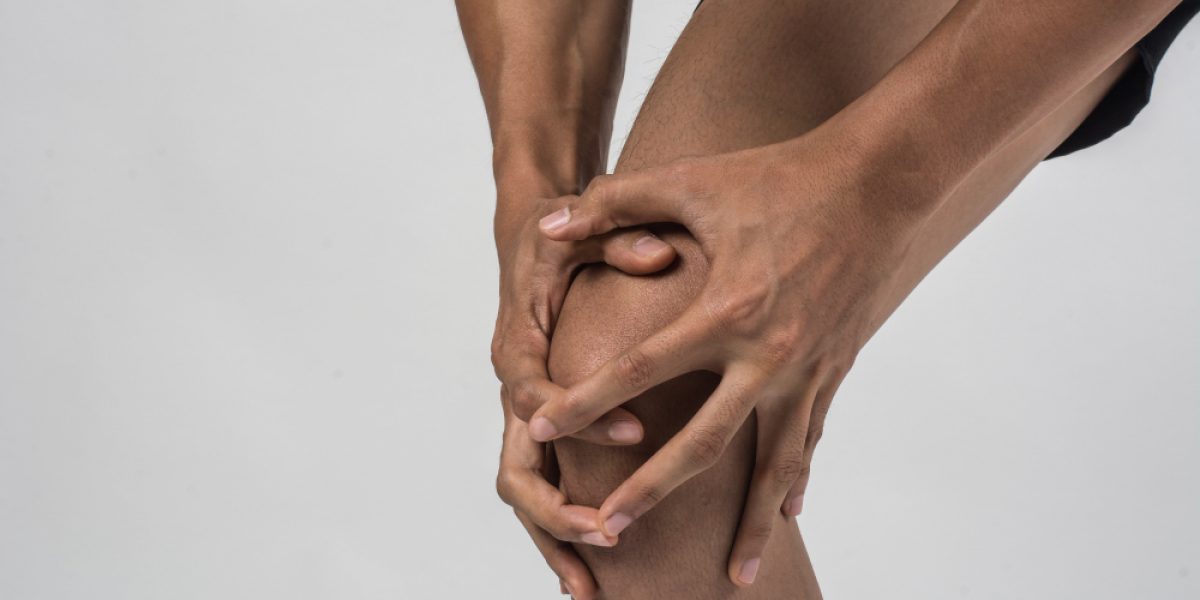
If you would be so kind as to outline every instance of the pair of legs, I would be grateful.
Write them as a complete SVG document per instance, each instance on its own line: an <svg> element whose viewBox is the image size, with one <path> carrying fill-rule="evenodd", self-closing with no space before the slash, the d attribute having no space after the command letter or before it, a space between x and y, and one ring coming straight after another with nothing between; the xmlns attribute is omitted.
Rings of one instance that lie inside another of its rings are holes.
<svg viewBox="0 0 1200 600"><path fill-rule="evenodd" d="M816 126L871 87L939 22L955 1L881 2L874 0L705 0L672 50L645 101L616 168L618 173L663 163L679 157L732 151L797 137ZM603 597L614 599L665 598L820 598L820 593L796 523L780 514L754 586L739 589L727 579L727 560L755 462L753 414L715 467L686 483L624 533L616 548L577 547L599 583ZM572 285L553 338L550 361L551 376L561 384L572 384L676 317L704 284L707 264L693 238L679 227L663 226L655 230L679 250L679 262L660 276L632 277L601 265L583 270ZM981 165L930 220L903 270L913 285L997 206L1032 168L1074 130L1131 62L1129 52L1082 91ZM712 373L691 373L649 391L626 405L646 426L646 440L631 448L599 447L568 439L555 442L563 489L573 503L596 506L688 420L720 380Z"/></svg>

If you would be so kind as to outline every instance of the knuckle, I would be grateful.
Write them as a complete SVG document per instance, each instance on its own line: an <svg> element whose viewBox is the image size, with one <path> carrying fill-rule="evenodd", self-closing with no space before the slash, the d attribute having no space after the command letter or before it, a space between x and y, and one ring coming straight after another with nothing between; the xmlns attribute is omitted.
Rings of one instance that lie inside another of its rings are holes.
<svg viewBox="0 0 1200 600"><path fill-rule="evenodd" d="M572 390L568 390L565 394L561 395L554 412L558 415L558 419L566 421L573 421L577 419L583 419L591 413L584 397ZM579 422L580 426L586 424L586 422Z"/></svg>
<svg viewBox="0 0 1200 600"><path fill-rule="evenodd" d="M811 466L806 464L801 470L800 474L794 483L794 487L798 487L800 491L799 495L803 495L809 479L811 475Z"/></svg>
<svg viewBox="0 0 1200 600"><path fill-rule="evenodd" d="M515 500L513 495L514 485L513 479L511 474L507 469L501 468L497 474L495 487L498 497L506 504L515 508Z"/></svg>
<svg viewBox="0 0 1200 600"><path fill-rule="evenodd" d="M501 332L501 326L497 325L497 330L490 344L490 360L497 377L503 380L506 369L510 365L512 356L518 351L512 337L506 332Z"/></svg>
<svg viewBox="0 0 1200 600"><path fill-rule="evenodd" d="M796 356L800 339L800 334L797 327L783 327L764 337L760 344L760 350L764 362L768 368L780 368L792 362Z"/></svg>
<svg viewBox="0 0 1200 600"><path fill-rule="evenodd" d="M720 428L711 426L695 426L687 429L686 448L696 464L703 467L709 467L716 463L724 452L726 441L725 431Z"/></svg>
<svg viewBox="0 0 1200 600"><path fill-rule="evenodd" d="M618 380L628 391L641 391L650 381L653 374L653 361L642 351L634 349L619 356L615 364L615 372Z"/></svg>
<svg viewBox="0 0 1200 600"><path fill-rule="evenodd" d="M643 484L636 484L632 490L631 495L634 499L635 505L648 507L656 505L664 499L665 493L656 486L651 484Z"/></svg>
<svg viewBox="0 0 1200 600"><path fill-rule="evenodd" d="M541 395L535 386L528 382L522 382L513 386L511 395L514 413L526 422L541 405Z"/></svg>
<svg viewBox="0 0 1200 600"><path fill-rule="evenodd" d="M501 368L501 363L504 350L504 344L502 340L502 336L495 336L491 342L490 347L490 361L496 374L499 375Z"/></svg>
<svg viewBox="0 0 1200 600"><path fill-rule="evenodd" d="M806 444L811 447L815 447L815 446L823 436L824 430L824 423L816 423L808 430Z"/></svg>
<svg viewBox="0 0 1200 600"><path fill-rule="evenodd" d="M773 527L769 520L762 521L756 520L756 521L744 524L740 530L740 534L743 540L759 543L764 543L770 538Z"/></svg>
<svg viewBox="0 0 1200 600"><path fill-rule="evenodd" d="M498 378L505 380L516 374L517 359L525 355L540 355L546 352L547 342L536 316L530 316L525 322L519 323L507 320L497 324L489 349L491 362Z"/></svg>
<svg viewBox="0 0 1200 600"><path fill-rule="evenodd" d="M794 454L788 454L777 459L770 468L770 476L775 483L784 486L789 486L799 479L807 469L802 457Z"/></svg>

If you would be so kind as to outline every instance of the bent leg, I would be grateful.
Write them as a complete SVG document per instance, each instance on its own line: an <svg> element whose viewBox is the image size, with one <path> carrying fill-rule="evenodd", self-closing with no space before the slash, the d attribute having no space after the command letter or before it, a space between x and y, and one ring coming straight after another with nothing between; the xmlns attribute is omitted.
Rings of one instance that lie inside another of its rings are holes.
<svg viewBox="0 0 1200 600"><path fill-rule="evenodd" d="M820 597L795 521L780 516L754 587L738 589L726 575L726 565L754 462L755 428L752 418L737 434L715 466L686 483L622 533L615 548L576 547L591 568L604 598L781 598L814 599ZM575 279L551 347L551 375L562 384L577 381L679 314L703 283L707 268L699 249L685 230L659 230L658 235L681 250L679 261L669 272L641 282L610 269L589 269ZM599 506L607 495L681 429L715 388L719 378L711 373L691 373L654 388L626 405L645 424L646 438L637 446L601 448L571 439L555 441L563 490L572 503Z"/></svg>
<svg viewBox="0 0 1200 600"><path fill-rule="evenodd" d="M771 143L804 134L868 89L930 31L955 2L879 3L868 0L814 0L802 2L706 0L672 51L646 99L617 167L618 172L663 163L682 156L712 154ZM819 598L819 592L796 524L780 514L753 587L736 588L727 577L726 563L754 464L755 420L751 417L713 468L685 484L622 534L619 546L609 549L579 546L607 598ZM677 266L654 277L631 277L601 266L585 269L573 283L552 342L550 367L554 379L568 386L676 317L703 285L707 264L689 234L676 228L662 227L658 232L681 252ZM914 284L1009 193L1012 188L1084 118L1128 62L1127 56L1085 90L980 167L931 220L904 270ZM570 439L555 441L564 490L573 502L596 506L690 418L719 380L711 373L692 373L656 388L625 405L646 423L647 440L631 448L596 447Z"/></svg>

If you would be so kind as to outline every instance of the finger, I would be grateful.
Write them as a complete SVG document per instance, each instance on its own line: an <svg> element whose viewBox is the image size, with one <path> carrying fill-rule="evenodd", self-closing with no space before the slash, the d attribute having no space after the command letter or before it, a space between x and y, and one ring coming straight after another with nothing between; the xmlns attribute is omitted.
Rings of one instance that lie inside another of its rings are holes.
<svg viewBox="0 0 1200 600"><path fill-rule="evenodd" d="M644 434L643 428L639 420L630 412L623 408L615 408L581 430L571 435L571 437L599 445L618 446L638 444L642 441Z"/></svg>
<svg viewBox="0 0 1200 600"><path fill-rule="evenodd" d="M825 420L832 403L833 398L845 375L844 371L821 389L814 401L805 441L803 462L799 477L789 490L784 499L781 509L784 514L790 517L798 516L802 512L805 494L811 473L811 466L816 446L823 435Z"/></svg>
<svg viewBox="0 0 1200 600"><path fill-rule="evenodd" d="M510 388L502 383L502 393L510 398L513 413L517 418L527 421L548 399L565 394L565 390L544 377L545 369L532 364L518 365L516 361L535 362L545 362L541 359L528 354L523 357L516 355L509 358L511 369L527 375ZM629 411L619 407L611 410L583 429L574 433L572 437L600 445L629 445L639 443L642 439L644 431L639 419Z"/></svg>
<svg viewBox="0 0 1200 600"><path fill-rule="evenodd" d="M549 343L545 336L529 329L520 329L512 333L496 335L492 345L492 357L497 376L502 383L502 392L510 401L513 414L527 423L537 410L553 398L565 395L566 389L550 381L547 366Z"/></svg>
<svg viewBox="0 0 1200 600"><path fill-rule="evenodd" d="M675 249L648 230L643 228L611 232L602 236L578 242L578 254L575 258L576 263L605 263L629 274L642 275L658 272L670 265L675 260L676 254Z"/></svg>
<svg viewBox="0 0 1200 600"><path fill-rule="evenodd" d="M545 376L536 373L532 373L527 369L523 369L521 378L515 380L510 389L510 393L512 398L514 415L523 421L528 422L539 409L553 398L566 394L565 389L552 382Z"/></svg>
<svg viewBox="0 0 1200 600"><path fill-rule="evenodd" d="M560 579L560 591L571 594L577 600L591 600L596 596L597 586L589 569L570 544L557 540L542 530L527 516L517 510L517 515L549 567Z"/></svg>
<svg viewBox="0 0 1200 600"><path fill-rule="evenodd" d="M583 193L558 210L543 217L538 224L544 235L555 240L580 240L616 229L635 225L666 221L683 222L688 198L684 181L689 171L682 161L675 165L595 178Z"/></svg>
<svg viewBox="0 0 1200 600"><path fill-rule="evenodd" d="M605 536L598 529L598 511L589 507L570 505L562 492L548 481L543 472L545 464L545 445L532 441L524 423L508 415L496 484L497 493L505 503L532 519L534 523L558 540L609 547L617 543L615 536Z"/></svg>
<svg viewBox="0 0 1200 600"><path fill-rule="evenodd" d="M785 495L781 508L783 514L789 517L796 517L803 511L804 497L811 474L812 457L816 446L823 434L823 424L812 423L805 437L802 462L798 478Z"/></svg>
<svg viewBox="0 0 1200 600"><path fill-rule="evenodd" d="M525 469L513 468L503 468L498 478L497 491L506 503L525 514L537 525L558 540L607 547L614 546L617 540L616 536L606 536L598 529L598 514L596 509L568 504L564 495L556 488L550 485L539 473Z"/></svg>
<svg viewBox="0 0 1200 600"><path fill-rule="evenodd" d="M563 393L550 398L537 410L529 421L530 431L536 440L545 441L574 433L597 419L606 412L651 388L684 373L702 368L715 354L714 344L707 343L711 338L711 322L698 301L675 321L642 342L601 366L596 372Z"/></svg>
<svg viewBox="0 0 1200 600"><path fill-rule="evenodd" d="M617 536L631 523L651 509L685 481L715 464L750 412L760 386L749 370L731 367L713 393L683 429L671 439L606 499L599 511L603 531L610 536Z"/></svg>
<svg viewBox="0 0 1200 600"><path fill-rule="evenodd" d="M526 345L511 344L506 348L493 344L494 352L504 353L503 357L497 356L494 360L502 380L517 381L511 386L502 383L502 394L509 398L515 417L527 421L544 404L551 398L565 395L565 390L548 379L544 358L537 349ZM643 428L638 418L625 409L615 408L572 436L593 443L605 445L628 445L640 442L643 435Z"/></svg>
<svg viewBox="0 0 1200 600"><path fill-rule="evenodd" d="M803 511L804 499L811 472L811 447L815 446L816 438L810 443L807 441L810 437L806 437L806 452L804 464L801 471L801 475L796 482L787 493L781 506L781 510L784 515L790 517L797 517Z"/></svg>
<svg viewBox="0 0 1200 600"><path fill-rule="evenodd" d="M547 369L547 360L549 352L549 340L546 333L532 322L512 322L521 320L505 317L498 325L491 346L491 357L497 377L502 383L502 390L511 401L513 414L525 421L550 397L563 392L563 388L552 383Z"/></svg>
<svg viewBox="0 0 1200 600"><path fill-rule="evenodd" d="M727 567L730 580L738 586L747 586L754 582L764 552L774 528L786 522L779 508L788 491L801 475L803 466L803 453L809 416L816 384L797 398L789 398L790 402L760 403L756 411L757 423L757 438L755 468Z"/></svg>
<svg viewBox="0 0 1200 600"><path fill-rule="evenodd" d="M547 365L550 345L549 338L569 283L569 270L572 263L569 252L559 249L552 253L543 252L538 260L548 264L529 267L538 273L515 290L509 300L502 303L491 345L491 358L496 375L511 396L515 413L525 420L551 395L562 393L563 389L550 381ZM545 254L555 254L552 261Z"/></svg>

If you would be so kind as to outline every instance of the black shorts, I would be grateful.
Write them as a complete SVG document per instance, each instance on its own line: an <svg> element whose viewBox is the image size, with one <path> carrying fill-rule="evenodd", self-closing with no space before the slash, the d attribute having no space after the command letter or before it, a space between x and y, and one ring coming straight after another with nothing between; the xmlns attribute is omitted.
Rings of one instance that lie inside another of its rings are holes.
<svg viewBox="0 0 1200 600"><path fill-rule="evenodd" d="M1048 155L1047 159L1066 155L1099 143L1129 125L1149 101L1155 73L1168 48L1183 28L1200 10L1200 0L1183 0L1164 20L1134 46L1139 56L1135 62L1070 136Z"/></svg>
<svg viewBox="0 0 1200 600"><path fill-rule="evenodd" d="M1164 20L1134 46L1139 56L1125 74L1118 80L1090 114L1070 136L1046 158L1052 158L1065 155L1101 142L1127 126L1149 101L1156 70L1168 48L1182 29L1200 10L1200 0L1183 0Z"/></svg>

